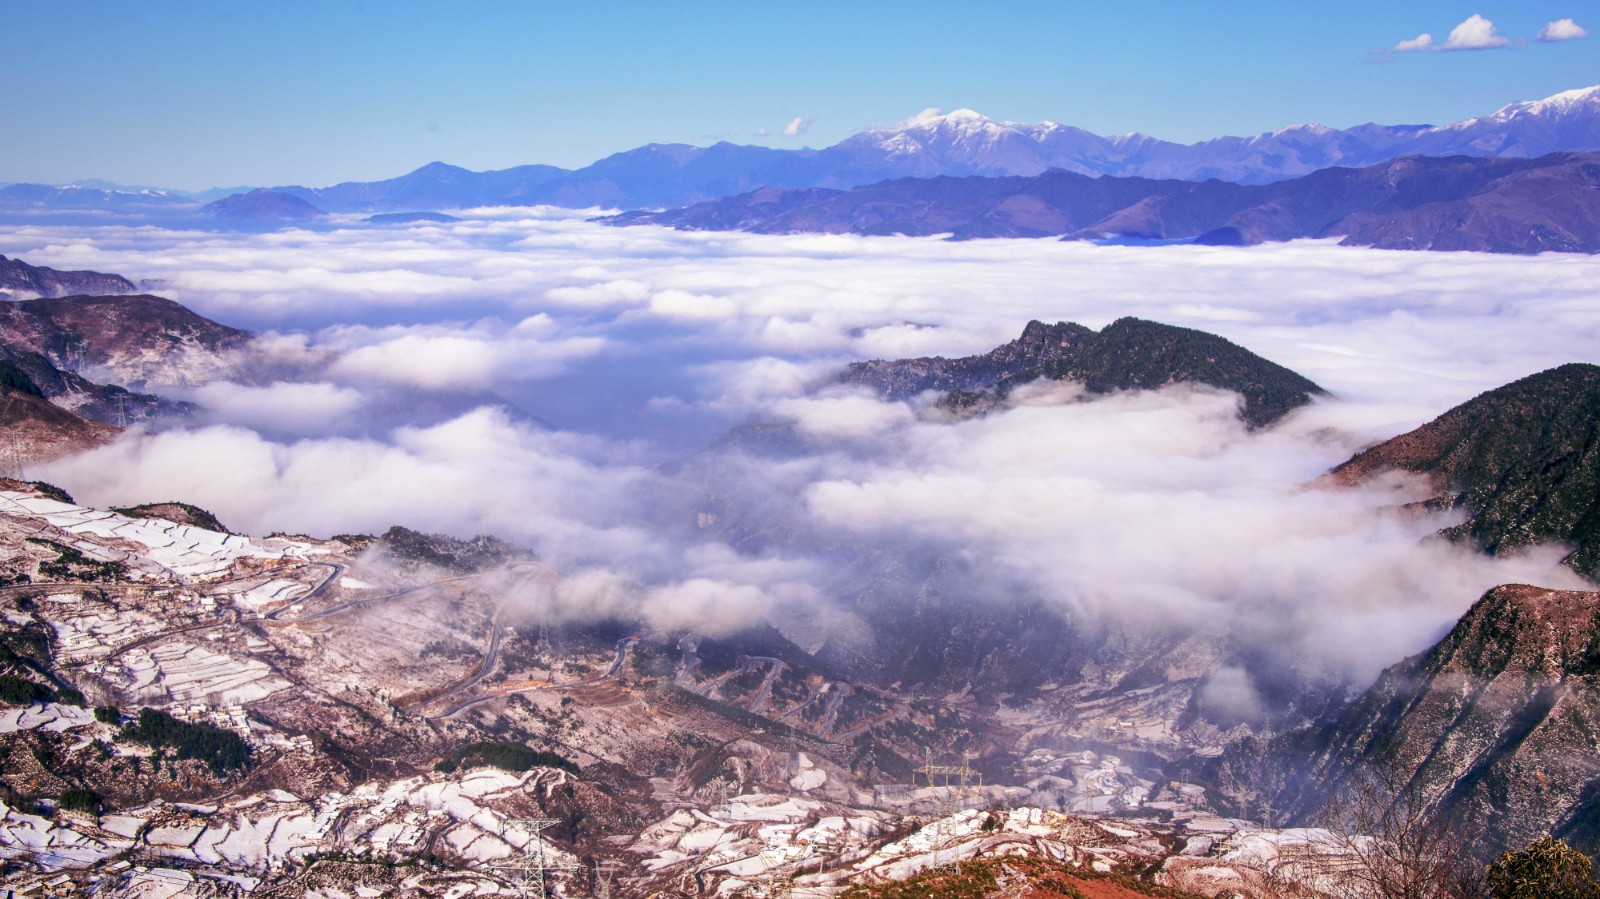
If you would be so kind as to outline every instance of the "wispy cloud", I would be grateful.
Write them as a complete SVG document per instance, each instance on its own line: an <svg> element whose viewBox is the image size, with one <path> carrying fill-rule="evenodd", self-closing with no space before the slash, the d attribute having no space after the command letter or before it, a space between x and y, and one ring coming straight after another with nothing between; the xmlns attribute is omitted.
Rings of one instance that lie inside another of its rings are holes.
<svg viewBox="0 0 1600 899"><path fill-rule="evenodd" d="M1537 41L1549 43L1583 38L1588 36L1588 31L1579 25L1571 18L1564 18L1550 22L1543 27L1536 37Z"/></svg>
<svg viewBox="0 0 1600 899"><path fill-rule="evenodd" d="M783 132L786 136L793 137L803 135L808 131L812 121L812 116L801 116L793 118L785 127Z"/></svg>
<svg viewBox="0 0 1600 899"><path fill-rule="evenodd" d="M1392 48L1392 52L1413 52L1427 50L1433 46L1433 36L1429 33L1423 33L1415 38L1401 41Z"/></svg>

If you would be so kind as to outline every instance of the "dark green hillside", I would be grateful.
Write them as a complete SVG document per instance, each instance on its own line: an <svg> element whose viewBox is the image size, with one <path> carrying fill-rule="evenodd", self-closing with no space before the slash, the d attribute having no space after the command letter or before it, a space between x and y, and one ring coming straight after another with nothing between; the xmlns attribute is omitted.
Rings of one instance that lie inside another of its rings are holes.
<svg viewBox="0 0 1600 899"><path fill-rule="evenodd" d="M1566 563L1592 579L1600 570L1600 366L1574 363L1548 370L1487 392L1451 410L1429 424L1360 453L1333 471L1335 479L1354 484L1386 469L1401 469L1429 476L1443 500L1470 511L1471 519L1445 533L1452 538L1474 542L1493 554L1554 540L1574 548Z"/></svg>
<svg viewBox="0 0 1600 899"><path fill-rule="evenodd" d="M1081 382L1093 393L1159 388L1181 383L1201 384L1239 393L1244 399L1243 419L1253 427L1267 426L1325 392L1312 381L1214 334L1130 317L1117 320L1099 332L1075 323L1029 322L1020 338L984 354L954 359L937 357L888 361L878 360L852 364L840 380L869 386L888 399L906 399L928 389L946 392L939 405L960 415L983 412L998 405L1013 388L1043 378Z"/></svg>

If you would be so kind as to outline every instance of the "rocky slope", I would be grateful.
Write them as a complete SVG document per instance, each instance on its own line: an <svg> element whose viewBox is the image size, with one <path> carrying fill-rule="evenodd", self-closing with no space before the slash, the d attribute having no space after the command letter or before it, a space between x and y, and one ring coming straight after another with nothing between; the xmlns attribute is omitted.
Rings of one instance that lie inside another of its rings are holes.
<svg viewBox="0 0 1600 899"><path fill-rule="evenodd" d="M248 333L213 322L172 301L149 295L127 296L75 296L0 303L0 339L9 354L38 353L59 371L73 372L137 389L145 386L186 386L213 380L232 369L227 355L248 340Z"/></svg>
<svg viewBox="0 0 1600 899"><path fill-rule="evenodd" d="M52 268L30 265L19 259L9 259L0 255L0 300L15 300L39 297L58 297L77 294L110 295L135 293L137 288L131 281L118 275L89 271L60 271Z"/></svg>
<svg viewBox="0 0 1600 899"><path fill-rule="evenodd" d="M121 426L167 418L180 418L195 412L193 404L144 393L131 391L116 385L94 383L75 372L58 370L42 353L14 350L0 337L0 359L22 371L50 402L64 409L94 421Z"/></svg>
<svg viewBox="0 0 1600 899"><path fill-rule="evenodd" d="M1483 852L1488 858L1549 832L1590 846L1600 834L1600 660L1600 594L1507 584L1487 592L1433 649L1388 669L1336 722L1313 734L1303 734L1278 749L1293 764L1277 807L1305 812L1326 801L1325 787L1362 768L1376 772L1383 782L1418 792L1435 812L1479 823Z"/></svg>
<svg viewBox="0 0 1600 899"><path fill-rule="evenodd" d="M1390 469L1422 474L1431 488L1430 503L1454 505L1470 514L1467 521L1445 533L1453 538L1474 542L1492 553L1504 553L1537 543L1557 542L1573 548L1566 564L1593 578L1600 570L1600 365L1569 364L1524 378L1476 397L1419 428L1361 452L1329 474L1333 483L1356 484Z"/></svg>
<svg viewBox="0 0 1600 899"><path fill-rule="evenodd" d="M840 379L846 383L866 385L888 399L906 399L931 390L947 394L940 402L952 409L978 409L1000 401L1015 386L1042 378L1082 382L1092 393L1159 388L1180 383L1196 383L1236 392L1243 398L1243 418L1253 426L1266 426L1325 392L1315 383L1213 334L1134 318L1122 318L1097 332L1076 323L1029 323L1018 339L984 354L954 359L940 357L854 363Z"/></svg>
<svg viewBox="0 0 1600 899"><path fill-rule="evenodd" d="M110 442L119 431L116 427L87 419L52 403L24 372L11 363L0 361L0 431L4 431L4 439L0 441L0 471L17 477L29 466L46 462Z"/></svg>
<svg viewBox="0 0 1600 899"><path fill-rule="evenodd" d="M1535 159L1502 159L1406 157L1361 169L1329 168L1295 179L1267 185L1088 176L1056 169L1034 177L897 179L848 190L761 190L665 212L634 212L602 219L615 225L658 224L690 230L740 230L761 233L833 233L929 235L949 234L959 239L998 237L1139 238L1222 244L1252 244L1301 238L1344 237L1343 243L1392 249L1473 250L1516 253L1600 251L1600 153L1557 153Z"/></svg>
<svg viewBox="0 0 1600 899"><path fill-rule="evenodd" d="M667 889L726 894L785 881L829 889L903 881L952 858L1031 857L1036 875L1098 886L1108 876L1143 893L1155 872L1187 886L1239 881L1240 847L1277 838L1208 814L1197 787L1144 781L1118 759L1090 752L1029 754L1026 776L950 790L913 782L924 751L996 774L1018 740L1004 729L975 729L972 712L929 698L907 697L846 682L768 627L734 634L658 633L631 622L558 623L543 616L539 599L561 576L524 554L466 573L388 563L382 554L357 552L371 539L256 538L78 506L60 492L0 480L0 603L0 859L0 888L27 887L53 877L103 895L142 895L168 881L199 896L231 879L262 895L489 895L506 890L505 862L534 849L578 869L562 877L564 895L593 894L606 879L612 895L646 897ZM474 545L404 532L407 545L475 553ZM1144 808L1168 820L1098 820L1093 813ZM556 824L536 837L524 821L538 816ZM1169 862L1179 849L1209 866Z"/></svg>

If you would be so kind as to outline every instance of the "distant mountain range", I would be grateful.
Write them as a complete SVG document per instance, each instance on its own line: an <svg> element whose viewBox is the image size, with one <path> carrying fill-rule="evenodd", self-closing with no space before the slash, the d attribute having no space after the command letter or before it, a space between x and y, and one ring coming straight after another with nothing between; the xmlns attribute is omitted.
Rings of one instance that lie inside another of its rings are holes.
<svg viewBox="0 0 1600 899"><path fill-rule="evenodd" d="M1549 251L1600 253L1600 153L1557 153L1536 159L1451 157L1406 157L1360 169L1330 168L1288 181L1262 185L1081 175L1059 170L1032 177L899 179L843 191L816 188L801 190L766 189L665 212L633 212L601 219L616 225L657 224L688 230L736 230L763 233L831 233L931 235L948 234L960 239L997 237L1138 238L1235 245L1301 238L1344 236L1344 243L1392 249L1471 250L1522 253Z"/></svg>
<svg viewBox="0 0 1600 899"><path fill-rule="evenodd" d="M436 162L399 177L375 182L348 182L321 188L290 186L278 188L321 210L337 213L426 211L492 205L551 205L573 208L673 208L765 188L848 188L904 177L1035 176L1053 169L1085 175L1263 184L1302 176L1332 166L1361 167L1407 155L1533 158L1554 152L1600 150L1600 85L1506 106L1492 114L1444 126L1366 124L1342 130L1302 124L1250 137L1223 137L1187 146L1138 134L1107 137L1051 122L1031 124L993 121L969 110L920 115L894 127L865 131L824 149L785 150L721 142L709 147L657 143L621 152L574 171L540 164L480 173ZM95 181L67 187L15 184L0 189L0 214L95 210L154 215L195 208L218 195L147 189L125 190Z"/></svg>
<svg viewBox="0 0 1600 899"><path fill-rule="evenodd" d="M1296 177L1332 166L1365 166L1406 155L1535 157L1558 151L1600 150L1600 90L1599 86L1560 94L1541 101L1511 104L1488 116L1441 127L1364 125L1340 131L1317 125L1299 125L1252 137L1225 137L1188 146L1137 134L1106 138L1065 124L996 122L969 110L918 116L896 127L863 132L822 150L785 150L720 143L704 148L678 144L653 144L616 154L573 172L540 165L477 173L436 162L396 179L370 183L350 182L326 188L280 188L333 213L457 208L496 204L547 204L566 207L672 208L767 187L844 189L896 178L948 176L1035 176L1053 169L1093 176L1105 175L1198 181L1212 178L1254 185Z"/></svg>

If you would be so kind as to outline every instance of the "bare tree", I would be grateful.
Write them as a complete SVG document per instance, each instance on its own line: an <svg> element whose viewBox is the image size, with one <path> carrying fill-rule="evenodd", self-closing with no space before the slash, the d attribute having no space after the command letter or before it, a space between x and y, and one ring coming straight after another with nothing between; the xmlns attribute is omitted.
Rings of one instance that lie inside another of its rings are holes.
<svg viewBox="0 0 1600 899"><path fill-rule="evenodd" d="M1407 777L1397 765L1381 763L1360 766L1334 790L1321 815L1335 851L1346 860L1340 865L1343 887L1333 895L1374 899L1477 899L1486 895L1483 866L1472 850L1482 832L1481 822L1467 810L1446 809L1414 778Z"/></svg>

